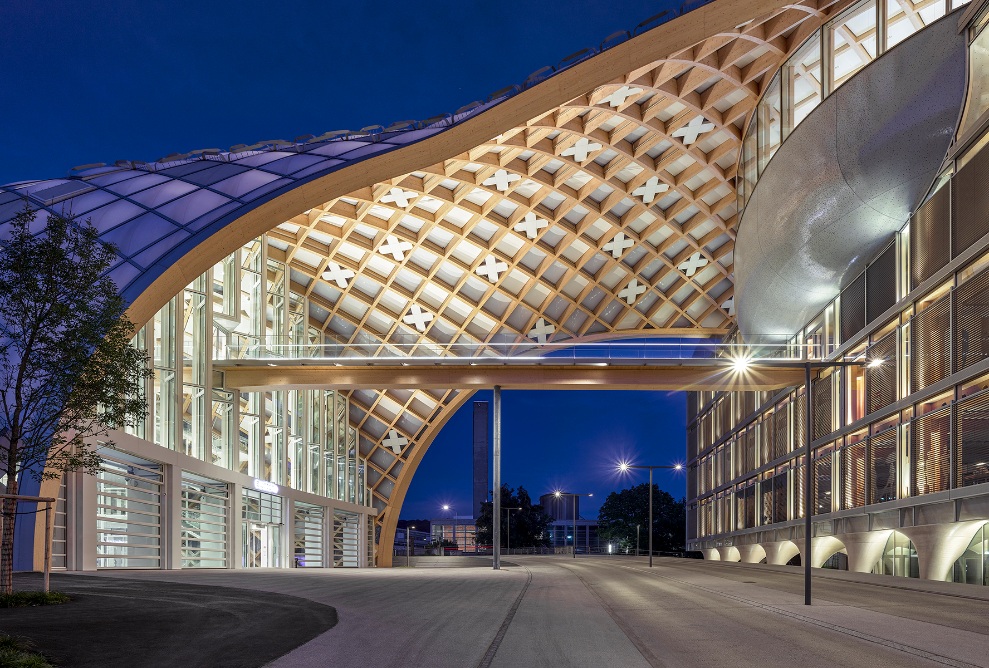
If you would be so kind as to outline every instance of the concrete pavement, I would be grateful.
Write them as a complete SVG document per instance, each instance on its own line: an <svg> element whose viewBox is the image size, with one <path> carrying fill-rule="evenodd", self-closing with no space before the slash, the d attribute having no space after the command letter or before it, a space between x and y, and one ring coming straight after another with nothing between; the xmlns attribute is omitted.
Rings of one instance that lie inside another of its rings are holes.
<svg viewBox="0 0 989 668"><path fill-rule="evenodd" d="M847 666L869 668L884 666L989 666L989 588L815 570L815 606L804 607L799 569L658 558L651 570L644 559L616 557L512 557L514 564L496 573L485 568L225 571L143 572L140 577L283 593L334 606L340 619L336 626L269 664L275 668L371 665L502 668L526 666Z"/></svg>

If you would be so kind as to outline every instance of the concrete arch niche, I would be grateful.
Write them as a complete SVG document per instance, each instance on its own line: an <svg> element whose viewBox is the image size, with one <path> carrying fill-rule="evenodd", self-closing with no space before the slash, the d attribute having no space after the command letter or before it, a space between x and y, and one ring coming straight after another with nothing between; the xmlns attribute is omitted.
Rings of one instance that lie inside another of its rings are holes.
<svg viewBox="0 0 989 668"><path fill-rule="evenodd" d="M726 546L718 548L722 561L729 562L737 562L741 561L740 552L735 546Z"/></svg>
<svg viewBox="0 0 989 668"><path fill-rule="evenodd" d="M720 552L718 548L707 548L701 550L705 560L716 561L721 561L721 556Z"/></svg>
<svg viewBox="0 0 989 668"><path fill-rule="evenodd" d="M880 558L891 534L891 530L841 534L833 537L843 545L848 556L848 571L866 573L871 572L873 567Z"/></svg>
<svg viewBox="0 0 989 668"><path fill-rule="evenodd" d="M755 544L749 545L741 545L737 547L740 557L741 563L756 564L760 563L767 558L766 551L762 545Z"/></svg>
<svg viewBox="0 0 989 668"><path fill-rule="evenodd" d="M766 556L766 563L770 565L785 565L794 557L800 554L800 548L792 541L786 541L772 542L763 544L764 551Z"/></svg>
<svg viewBox="0 0 989 668"><path fill-rule="evenodd" d="M953 566L965 551L976 533L984 525L988 523L984 520L976 520L949 524L929 525L899 529L901 533L911 540L917 552L920 578L941 581L950 580Z"/></svg>
<svg viewBox="0 0 989 668"><path fill-rule="evenodd" d="M811 564L813 568L821 568L825 562L838 552L846 549L844 544L837 538L833 536L823 536L825 537L812 538L812 555Z"/></svg>

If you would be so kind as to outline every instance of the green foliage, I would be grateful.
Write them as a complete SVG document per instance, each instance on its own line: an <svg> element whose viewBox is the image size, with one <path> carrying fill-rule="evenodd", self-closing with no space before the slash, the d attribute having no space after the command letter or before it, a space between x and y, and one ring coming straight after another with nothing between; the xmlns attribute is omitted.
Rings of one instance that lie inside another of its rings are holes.
<svg viewBox="0 0 989 668"><path fill-rule="evenodd" d="M125 305L113 281L105 275L116 257L115 247L100 241L93 225L50 213L43 234L32 234L35 212L25 208L10 224L9 235L0 246L0 351L0 432L13 447L0 450L0 472L15 480L19 472L28 471L35 477L58 479L63 471L83 469L94 473L101 460L84 441L136 422L145 415L144 381L150 374L145 353L129 345L135 328L125 315Z"/></svg>
<svg viewBox="0 0 989 668"><path fill-rule="evenodd" d="M649 486L647 482L633 487L609 494L599 512L599 534L602 539L616 542L622 550L635 548L637 526L641 526L640 547L646 551L648 543L648 520ZM653 551L682 551L685 546L685 500L676 501L669 493L661 490L653 484Z"/></svg>
<svg viewBox="0 0 989 668"><path fill-rule="evenodd" d="M528 492L521 486L516 490L506 485L501 486L501 508L518 508L522 510L512 510L509 524L508 511L502 510L501 526L502 546L516 548L542 546L548 544L547 529L552 520L543 510L542 506L538 504L534 505ZM480 515L476 521L478 545L491 545L493 540L493 527L492 522L493 502L483 502Z"/></svg>
<svg viewBox="0 0 989 668"><path fill-rule="evenodd" d="M36 213L26 208L12 220L0 245L0 457L0 475L7 475L7 494L17 494L22 472L38 479L58 479L65 471L82 470L95 474L102 462L93 444L113 448L107 432L137 423L144 418L146 409L144 383L151 374L146 353L130 345L135 328L125 315L125 304L112 280L106 275L116 257L116 247L101 241L93 225L51 213L42 231L37 232ZM11 593L16 514L14 500L7 499L2 503L4 518L0 549L0 591Z"/></svg>
<svg viewBox="0 0 989 668"><path fill-rule="evenodd" d="M51 664L40 655L32 652L30 643L22 639L12 637L4 634L0 634L0 668L53 668Z"/></svg>
<svg viewBox="0 0 989 668"><path fill-rule="evenodd" d="M6 594L0 594L0 608L25 607L29 607L47 605L56 605L66 603L70 601L70 597L64 593L56 592L25 591Z"/></svg>

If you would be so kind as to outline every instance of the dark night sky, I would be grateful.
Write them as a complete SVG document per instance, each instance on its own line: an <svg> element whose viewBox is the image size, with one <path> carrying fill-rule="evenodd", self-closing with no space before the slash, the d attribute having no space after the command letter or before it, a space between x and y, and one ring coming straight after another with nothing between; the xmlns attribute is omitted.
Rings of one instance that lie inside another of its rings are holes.
<svg viewBox="0 0 989 668"><path fill-rule="evenodd" d="M436 0L429 2L212 2L180 0L111 0L92 2L5 0L0 11L0 183L62 176L74 165L123 159L154 159L170 153L296 136L432 116L455 109L504 86L520 82L529 74L661 11L672 3L640 0L607 1L507 2ZM535 497L557 485L601 495L620 486L607 469L616 452L639 453L644 463L665 463L684 455L684 395L608 392L505 393L505 483L525 485ZM442 501L470 506L470 403L444 429L422 463L402 516L435 516ZM682 477L659 484L678 496L684 491ZM584 502L581 514L594 516L598 505Z"/></svg>

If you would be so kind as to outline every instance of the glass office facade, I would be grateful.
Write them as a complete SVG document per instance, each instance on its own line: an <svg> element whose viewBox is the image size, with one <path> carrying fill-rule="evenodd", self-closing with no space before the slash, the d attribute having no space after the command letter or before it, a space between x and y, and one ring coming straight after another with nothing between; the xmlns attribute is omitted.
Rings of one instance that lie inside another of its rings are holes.
<svg viewBox="0 0 989 668"><path fill-rule="evenodd" d="M908 223L839 295L789 340L789 357L817 362L840 360L856 363L823 368L810 386L811 423L807 434L805 387L766 392L692 392L688 402L688 545L710 557L784 563L803 543L803 520L808 507L814 516L815 562L883 574L985 584L986 522L989 518L989 248L989 195L983 185L989 162L989 132L967 141ZM875 2L851 8L825 28L848 35L868 28L860 14L874 15ZM944 537L931 549L913 543L918 527L943 529ZM982 102L970 99L970 127L986 126ZM986 32L971 34L972 63L977 63ZM987 74L984 68L972 72L971 92L982 90ZM803 495L807 473L812 476L811 497ZM842 543L852 533L858 554ZM808 439L812 447L809 463L802 456Z"/></svg>
<svg viewBox="0 0 989 668"><path fill-rule="evenodd" d="M738 182L739 212L743 209L765 167L783 141L822 100L883 53L968 0L937 0L933 2L922 0L866 0L847 8L810 36L783 65L764 92L747 128L743 140Z"/></svg>
<svg viewBox="0 0 989 668"><path fill-rule="evenodd" d="M269 257L264 237L251 241L200 276L162 308L134 341L149 348L155 373L149 389L148 421L131 433L187 455L268 482L346 502L367 505L369 496L365 481L366 462L358 453L357 430L350 426L348 399L343 393L330 390L283 390L239 392L223 385L222 362L268 356L310 356L324 341L322 331L310 323L308 298L294 289L285 262Z"/></svg>

